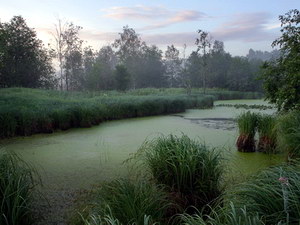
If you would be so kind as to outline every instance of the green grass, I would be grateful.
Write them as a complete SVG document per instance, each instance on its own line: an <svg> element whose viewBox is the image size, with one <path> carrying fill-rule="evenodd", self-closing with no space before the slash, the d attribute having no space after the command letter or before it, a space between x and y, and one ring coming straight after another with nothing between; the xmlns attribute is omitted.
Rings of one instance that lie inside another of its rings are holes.
<svg viewBox="0 0 300 225"><path fill-rule="evenodd" d="M88 127L98 124L103 121L127 118L157 115L181 112L188 108L207 108L213 106L213 96L193 95L194 96L178 95L168 95L164 96L158 95L150 95L142 96L126 94L121 95L109 93L77 93L79 92L69 93L65 92L40 90L36 89L13 88L7 89L0 89L0 138L12 137L19 135L25 136L37 133L50 133L57 129L65 130L74 127Z"/></svg>
<svg viewBox="0 0 300 225"><path fill-rule="evenodd" d="M222 162L220 153L213 149L211 149L205 145L184 135L180 137L170 135L168 136L162 136L144 144L139 151L136 156L142 163L143 167L148 168L148 170L155 182L160 185L165 185L172 198L184 210L191 206L200 207L200 208L216 200L222 192L221 184L221 178L224 168Z"/></svg>
<svg viewBox="0 0 300 225"><path fill-rule="evenodd" d="M95 194L95 203L90 215L86 218L84 220L86 224L125 224L123 225L132 224L146 224L145 222L152 224L156 221L163 222L166 218L167 209L171 206L167 194L161 187L147 181L139 180L130 181L129 179L120 179L103 185ZM113 223L108 222L113 220Z"/></svg>
<svg viewBox="0 0 300 225"><path fill-rule="evenodd" d="M262 171L257 174L253 175L246 181L236 185L225 192L224 197L225 200L219 205L211 210L210 214L207 214L200 212L194 215L183 214L180 217L184 224L195 225L260 225L299 224L300 212L300 167L298 163L289 166L288 164L276 166Z"/></svg>
<svg viewBox="0 0 300 225"><path fill-rule="evenodd" d="M278 143L279 149L283 151L287 155L288 159L295 159L300 158L300 111L293 111L287 113L280 116L279 117L277 126L278 134Z"/></svg>
<svg viewBox="0 0 300 225"><path fill-rule="evenodd" d="M239 136L236 143L238 150L244 152L254 152L255 150L255 142L254 138L257 127L258 119L258 114L247 111L238 116L237 120L239 132Z"/></svg>
<svg viewBox="0 0 300 225"><path fill-rule="evenodd" d="M31 219L30 212L31 214L30 206L32 198L32 189L34 185L31 168L26 164L20 160L17 156L1 152L0 155L0 225L24 225L31 224Z"/></svg>
<svg viewBox="0 0 300 225"><path fill-rule="evenodd" d="M276 125L276 117L272 115L263 114L258 116L258 124L257 128L259 136L258 149L260 151L267 153L275 153L276 151L277 134Z"/></svg>

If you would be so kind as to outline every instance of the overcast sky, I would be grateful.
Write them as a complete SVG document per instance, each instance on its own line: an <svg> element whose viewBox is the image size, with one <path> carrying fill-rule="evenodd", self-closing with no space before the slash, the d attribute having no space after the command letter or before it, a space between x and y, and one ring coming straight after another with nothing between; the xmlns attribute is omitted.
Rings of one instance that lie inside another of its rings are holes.
<svg viewBox="0 0 300 225"><path fill-rule="evenodd" d="M35 28L39 36L46 44L51 41L51 33L58 18L70 21L83 27L81 37L96 49L105 44L111 43L118 35L122 31L122 27L126 25L135 29L148 44L157 44L162 50L168 45L175 44L179 49L186 43L190 52L195 48L194 43L197 36L196 30L201 29L210 32L215 39L224 41L225 49L233 55L246 55L249 49L260 50L272 50L271 45L272 41L280 35L280 25L278 17L291 9L300 8L300 0L205 0L187 0L183 1L175 0L110 0L104 1L98 0L5 0L0 0L0 16L1 22L7 22L13 15L20 15L25 18L29 26Z"/></svg>

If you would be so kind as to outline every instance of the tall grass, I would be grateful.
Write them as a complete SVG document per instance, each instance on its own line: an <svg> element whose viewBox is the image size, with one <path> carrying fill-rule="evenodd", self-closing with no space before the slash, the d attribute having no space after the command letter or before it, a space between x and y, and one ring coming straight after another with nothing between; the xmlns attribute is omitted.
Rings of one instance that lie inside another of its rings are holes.
<svg viewBox="0 0 300 225"><path fill-rule="evenodd" d="M144 224L147 219L149 224L154 224L155 221L162 221L165 219L167 210L170 204L167 194L162 188L152 183L146 181L140 180L131 181L127 179L120 179L103 185L97 193L95 197L96 200L94 209L89 217L84 220L91 224L108 224L108 214L109 216L109 221L114 220L114 224Z"/></svg>
<svg viewBox="0 0 300 225"><path fill-rule="evenodd" d="M56 129L60 129L64 130L73 127L88 127L98 124L103 121L127 118L157 115L181 112L188 108L205 108L213 106L213 96L193 95L195 96L177 95L165 95L167 96L155 95L137 96L128 94L122 95L108 95L101 93L97 94L79 93L70 93L55 91L50 91L33 89L15 88L0 89L0 138L12 137L19 135L25 136L37 133L51 133Z"/></svg>
<svg viewBox="0 0 300 225"><path fill-rule="evenodd" d="M184 209L188 208L190 206L198 207L200 208L209 203L211 203L219 197L222 192L221 183L221 178L223 171L223 166L220 153L195 140L190 139L187 135L183 135L179 137L171 135L168 136L162 136L144 144L137 154L142 161L144 166L148 169L152 177L157 184L165 185L174 201Z"/></svg>
<svg viewBox="0 0 300 225"><path fill-rule="evenodd" d="M267 153L275 153L276 151L277 134L276 127L276 117L271 115L263 114L258 116L258 124L257 128L259 136L258 149L260 151Z"/></svg>
<svg viewBox="0 0 300 225"><path fill-rule="evenodd" d="M258 114L249 111L242 113L237 119L237 120L239 131L239 136L237 140L236 145L239 151L244 152L254 152L255 150L255 142L254 138L257 126L258 118Z"/></svg>
<svg viewBox="0 0 300 225"><path fill-rule="evenodd" d="M225 192L224 197L225 200L218 206L212 209L210 214L207 214L200 212L194 215L183 214L180 217L184 224L195 225L265 225L280 225L299 224L300 212L300 168L299 163L292 165L283 165L272 167L252 176L246 181L237 185L231 189Z"/></svg>
<svg viewBox="0 0 300 225"><path fill-rule="evenodd" d="M298 111L292 111L294 112L289 112L280 116L279 116L277 128L278 130L278 141L279 149L280 149L285 152L288 158L291 159L295 159L300 158L300 112Z"/></svg>
<svg viewBox="0 0 300 225"><path fill-rule="evenodd" d="M30 167L20 160L17 156L2 152L0 155L0 225L24 225L31 224L30 217L31 219L30 212L31 212L30 207L32 196L32 189L34 184L32 175L32 171Z"/></svg>
<svg viewBox="0 0 300 225"><path fill-rule="evenodd" d="M298 224L300 216L300 170L299 164L294 165L285 165L273 167L263 171L237 186L228 194L228 198L232 200L238 208L246 205L249 211L250 212L258 214L265 224L275 224L279 223L286 224Z"/></svg>
<svg viewBox="0 0 300 225"><path fill-rule="evenodd" d="M180 215L181 224L184 225L265 225L265 224L256 213L256 215L253 215L253 213L248 213L246 205L242 208L236 208L232 202L229 203L229 208L224 208L221 206L211 209L211 213L208 215L204 214L200 212L196 214L193 215L185 214Z"/></svg>

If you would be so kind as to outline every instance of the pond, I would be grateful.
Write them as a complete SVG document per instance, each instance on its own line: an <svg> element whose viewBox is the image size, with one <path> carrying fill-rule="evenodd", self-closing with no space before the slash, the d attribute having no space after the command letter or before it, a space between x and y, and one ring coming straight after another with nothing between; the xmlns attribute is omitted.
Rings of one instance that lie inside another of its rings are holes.
<svg viewBox="0 0 300 225"><path fill-rule="evenodd" d="M230 168L230 174L237 176L243 176L257 171L270 165L276 164L282 160L281 156L268 155L261 153L238 153L235 147L235 142L238 134L235 123L233 119L246 109L218 106L218 104L267 104L261 100L232 100L230 101L217 101L214 108L201 110L195 109L178 114L151 117L128 119L106 122L91 128L78 128L65 131L56 132L52 134L41 134L28 137L21 137L4 140L1 143L2 149L15 152L25 161L33 165L41 176L44 186L44 190L50 190L57 193L67 190L83 188L87 188L94 184L104 181L108 181L119 176L125 176L127 172L126 167L123 163L130 155L131 153L135 153L146 139L150 140L159 135L164 134L174 134L181 135L182 132L193 138L197 138L203 142L211 146L220 148L224 153L228 167ZM260 110L256 109L250 111L255 111L263 113L274 113L275 109Z"/></svg>

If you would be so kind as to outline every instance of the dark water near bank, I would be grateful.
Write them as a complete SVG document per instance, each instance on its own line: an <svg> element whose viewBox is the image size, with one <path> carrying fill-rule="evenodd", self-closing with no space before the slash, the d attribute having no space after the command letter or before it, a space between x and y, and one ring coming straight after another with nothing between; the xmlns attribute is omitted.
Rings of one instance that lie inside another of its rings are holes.
<svg viewBox="0 0 300 225"><path fill-rule="evenodd" d="M236 125L233 119L243 111L245 110L232 107L214 107L213 109L199 110L188 110L184 113L174 115L129 119L107 122L91 128L80 128L46 135L42 134L36 135L29 137L20 137L1 141L2 149L15 152L24 160L34 166L40 175L44 184L43 190L47 190L60 194L61 192L60 201L64 201L65 194L65 190L76 190L80 188L87 188L96 183L110 180L119 176L123 176L127 174L126 169L122 162L128 158L130 154L136 152L139 147L146 139L151 139L161 134L179 134L184 133L193 138L197 138L209 145L221 148L224 153L228 167L230 168L230 175L241 177L255 172L270 165L276 164L282 160L280 156L272 156L261 153L241 153L237 152L234 145L237 137L237 132ZM217 104L266 104L260 100L236 100L234 101L220 101L214 103ZM254 110L250 110L265 113L273 113L274 110L269 109L264 111Z"/></svg>

